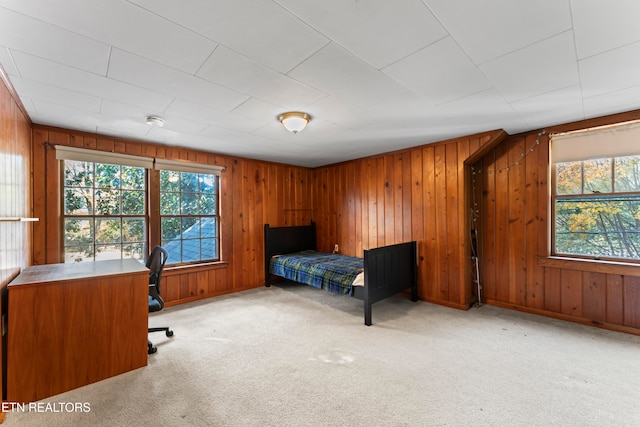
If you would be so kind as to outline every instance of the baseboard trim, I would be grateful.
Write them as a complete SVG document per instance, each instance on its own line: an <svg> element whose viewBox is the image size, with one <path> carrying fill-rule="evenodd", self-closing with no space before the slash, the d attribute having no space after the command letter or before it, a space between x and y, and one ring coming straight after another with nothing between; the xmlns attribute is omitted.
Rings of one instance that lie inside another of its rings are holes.
<svg viewBox="0 0 640 427"><path fill-rule="evenodd" d="M218 291L210 294L194 296L170 301L165 303L165 307L170 307L197 301L215 297L233 293L235 293L263 287L265 285L256 285L258 286L240 288L236 288Z"/></svg>
<svg viewBox="0 0 640 427"><path fill-rule="evenodd" d="M440 305L465 311L469 309L470 307L466 305L461 304L439 299L427 297L420 297L419 295L419 299L423 301Z"/></svg>
<svg viewBox="0 0 640 427"><path fill-rule="evenodd" d="M483 302L487 304L528 313L571 322L613 331L626 333L640 336L640 329L632 327L593 320L564 314L536 308L522 306L515 304L509 304L494 300L489 299Z"/></svg>

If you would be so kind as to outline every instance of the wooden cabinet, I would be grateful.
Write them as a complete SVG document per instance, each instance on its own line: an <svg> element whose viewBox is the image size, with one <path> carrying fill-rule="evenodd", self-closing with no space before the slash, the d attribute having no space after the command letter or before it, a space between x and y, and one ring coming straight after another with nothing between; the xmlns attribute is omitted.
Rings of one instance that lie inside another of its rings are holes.
<svg viewBox="0 0 640 427"><path fill-rule="evenodd" d="M148 289L148 270L134 258L74 264L52 264L28 267L8 285L7 401L30 402L51 396L147 365Z"/></svg>

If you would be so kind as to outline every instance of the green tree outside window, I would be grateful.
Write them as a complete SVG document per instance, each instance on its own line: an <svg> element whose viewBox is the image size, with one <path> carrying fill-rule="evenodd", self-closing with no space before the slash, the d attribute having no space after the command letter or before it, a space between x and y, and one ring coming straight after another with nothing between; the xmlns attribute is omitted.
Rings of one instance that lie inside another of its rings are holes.
<svg viewBox="0 0 640 427"><path fill-rule="evenodd" d="M555 215L555 254L579 255L600 258L640 259L640 156L621 157L569 162L556 164L555 173L554 211Z"/></svg>
<svg viewBox="0 0 640 427"><path fill-rule="evenodd" d="M131 257L144 260L146 252L146 214L145 201L146 195L145 168L67 160L64 164L64 220L64 242L65 262L79 262L90 260L127 258Z"/></svg>

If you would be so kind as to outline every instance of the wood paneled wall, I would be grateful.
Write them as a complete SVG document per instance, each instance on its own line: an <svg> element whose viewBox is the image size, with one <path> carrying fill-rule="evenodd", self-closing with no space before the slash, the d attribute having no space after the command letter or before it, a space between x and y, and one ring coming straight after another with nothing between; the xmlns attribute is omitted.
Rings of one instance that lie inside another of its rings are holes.
<svg viewBox="0 0 640 427"><path fill-rule="evenodd" d="M485 154L474 166L476 190L474 194L479 208L478 224L480 247L480 262L481 282L484 287L484 299L489 303L587 324L602 326L611 329L640 334L640 265L583 260L554 259L550 257L550 236L549 133L574 130L640 119L640 111L626 113L544 129L544 135L534 132L510 137Z"/></svg>
<svg viewBox="0 0 640 427"><path fill-rule="evenodd" d="M221 217L221 263L206 266L165 268L162 293L168 306L175 304L256 287L264 286L263 247L263 224L268 223L272 226L303 225L311 222L312 208L310 185L311 169L245 159L147 143L109 138L90 134L34 125L33 136L33 155L34 169L44 172L34 176L34 211L43 219L36 226L33 250L34 264L62 262L62 227L60 219L61 190L59 161L55 160L55 151L51 145L66 145L98 150L176 160L182 160L227 166L221 177L220 201Z"/></svg>
<svg viewBox="0 0 640 427"><path fill-rule="evenodd" d="M4 77L4 73L0 68L0 217L4 218L13 217L32 217L31 204L31 124L11 86ZM31 246L31 223L0 221L0 286L4 286L17 275L20 269L30 264Z"/></svg>
<svg viewBox="0 0 640 427"><path fill-rule="evenodd" d="M483 299L490 302L509 302L517 306L543 307L544 294L541 290L544 272L537 265L537 257L548 255L548 136L533 133L528 135L509 138L489 153L479 162L473 166L472 183L475 187L474 198L478 215L475 226L478 230L481 282L484 286Z"/></svg>
<svg viewBox="0 0 640 427"><path fill-rule="evenodd" d="M460 308L467 308L473 299L468 260L469 242L467 230L468 215L466 211L466 202L469 196L465 187L465 160L480 147L506 135L500 130L374 157L367 158L316 169L313 174L314 219L317 223L319 249L330 252L337 243L342 254L361 257L365 249L412 240L418 241L419 263L418 293L420 299Z"/></svg>
<svg viewBox="0 0 640 427"><path fill-rule="evenodd" d="M0 218L32 217L31 168L31 123L28 116L2 68L0 66ZM7 314L7 292L6 285L25 267L31 264L31 248L32 222L0 221L0 318ZM0 340L0 387L4 389L5 374L3 358L5 342L4 336ZM4 418L4 414L0 413L0 423ZM0 390L0 395L4 398L4 390Z"/></svg>

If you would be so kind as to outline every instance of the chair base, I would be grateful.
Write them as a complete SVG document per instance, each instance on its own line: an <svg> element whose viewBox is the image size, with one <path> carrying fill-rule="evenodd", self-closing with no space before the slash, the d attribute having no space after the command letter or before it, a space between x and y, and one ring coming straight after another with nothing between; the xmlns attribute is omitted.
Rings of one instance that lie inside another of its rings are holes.
<svg viewBox="0 0 640 427"><path fill-rule="evenodd" d="M170 337L174 335L174 332L168 327L155 327L151 328L148 328L148 332L160 332L164 331L166 336ZM149 339L148 341L148 354L153 354L157 352L157 349Z"/></svg>

